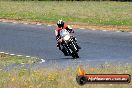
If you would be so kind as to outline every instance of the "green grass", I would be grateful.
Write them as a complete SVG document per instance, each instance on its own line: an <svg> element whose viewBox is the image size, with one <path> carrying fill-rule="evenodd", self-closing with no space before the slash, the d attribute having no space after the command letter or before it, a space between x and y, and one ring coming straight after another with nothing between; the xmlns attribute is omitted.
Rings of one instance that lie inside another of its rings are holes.
<svg viewBox="0 0 132 88"><path fill-rule="evenodd" d="M63 69L58 67L58 68L55 69L51 68L40 68L36 70L32 68L28 69L24 68L18 69L13 69L10 71L8 71L0 70L0 88L130 88L132 87L132 83L128 84L86 84L83 86L78 85L76 81L76 76L78 73L78 69L71 69L71 67L67 68L63 68ZM91 68L85 68L86 71L87 69L87 73L92 74L90 73L97 74L108 74L112 73L119 74L123 73L132 75L132 67L127 66L129 67L110 66L106 67L102 68L103 67Z"/></svg>
<svg viewBox="0 0 132 88"><path fill-rule="evenodd" d="M30 64L35 63L39 61L40 60L33 57L26 57L22 56L20 57L16 56L12 56L2 53L4 54L0 53L0 65L4 65L15 64Z"/></svg>
<svg viewBox="0 0 132 88"><path fill-rule="evenodd" d="M52 64L52 66L47 68L43 67L40 67L36 69L31 65L30 68L27 68L23 66L18 68L16 67L13 68L8 71L2 68L6 65L7 66L10 64L18 64L25 63L30 65L31 64L37 61L39 61L33 58L20 57L14 56L10 56L6 54L0 54L0 88L107 88L131 88L132 86L132 82L129 84L87 84L83 86L78 85L76 81L76 76L78 73L78 66L77 68L69 67L65 68L57 66L56 64ZM105 65L101 65L95 68L96 67L91 67L85 66L84 69L85 69L87 74L128 74L132 75L132 66L125 65L119 64L114 65L112 64L103 64Z"/></svg>
<svg viewBox="0 0 132 88"><path fill-rule="evenodd" d="M40 1L42 2L34 1L25 1L27 2L19 1L12 2L10 1L0 1L0 18L1 18L20 19L38 21L52 21L54 22L61 18L66 21L69 22L74 22L91 24L95 24L112 25L121 25L132 26L132 3L130 2L95 2L91 1L91 2L86 1L80 2L69 2L64 1L60 2L51 1Z"/></svg>

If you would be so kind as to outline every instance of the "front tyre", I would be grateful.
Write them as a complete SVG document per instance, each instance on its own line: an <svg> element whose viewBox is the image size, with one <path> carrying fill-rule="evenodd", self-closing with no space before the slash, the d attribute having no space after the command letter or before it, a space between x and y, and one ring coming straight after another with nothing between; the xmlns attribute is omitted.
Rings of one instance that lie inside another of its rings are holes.
<svg viewBox="0 0 132 88"><path fill-rule="evenodd" d="M70 46L71 51L72 49L72 54L71 54L73 58L79 58L79 56L76 50L72 44Z"/></svg>
<svg viewBox="0 0 132 88"><path fill-rule="evenodd" d="M72 57L75 58L79 58L78 53L72 53Z"/></svg>

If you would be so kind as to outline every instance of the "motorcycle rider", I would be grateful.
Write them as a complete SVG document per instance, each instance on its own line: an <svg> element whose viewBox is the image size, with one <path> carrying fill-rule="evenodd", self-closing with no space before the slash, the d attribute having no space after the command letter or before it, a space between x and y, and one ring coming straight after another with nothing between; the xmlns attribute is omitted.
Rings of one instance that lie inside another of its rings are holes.
<svg viewBox="0 0 132 88"><path fill-rule="evenodd" d="M63 20L59 20L57 23L58 28L55 29L55 34L57 42L58 40L57 46L59 49L60 50L65 54L63 55L66 55L67 56L63 50L63 48L61 48L61 43L62 43L60 35L60 30L66 29L69 33L74 33L74 31L70 26L65 23L64 22ZM73 36L75 43L76 41L76 45L77 43L77 39L74 37ZM81 49L80 46L79 47L77 44L78 49Z"/></svg>

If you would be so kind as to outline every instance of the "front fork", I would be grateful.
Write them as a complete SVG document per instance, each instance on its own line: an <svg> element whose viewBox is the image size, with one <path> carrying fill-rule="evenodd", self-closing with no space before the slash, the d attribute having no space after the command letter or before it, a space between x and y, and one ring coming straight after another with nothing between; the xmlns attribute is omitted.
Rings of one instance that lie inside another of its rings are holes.
<svg viewBox="0 0 132 88"><path fill-rule="evenodd" d="M68 45L64 40L62 45L63 47L63 48L69 56L70 54L71 56L71 50L70 50Z"/></svg>

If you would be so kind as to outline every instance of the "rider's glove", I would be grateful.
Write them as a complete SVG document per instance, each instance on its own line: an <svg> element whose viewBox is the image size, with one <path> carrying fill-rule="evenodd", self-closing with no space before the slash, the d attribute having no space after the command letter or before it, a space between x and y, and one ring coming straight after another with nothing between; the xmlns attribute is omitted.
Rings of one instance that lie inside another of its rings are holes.
<svg viewBox="0 0 132 88"><path fill-rule="evenodd" d="M68 32L70 33L74 33L74 30L73 29L69 29Z"/></svg>

